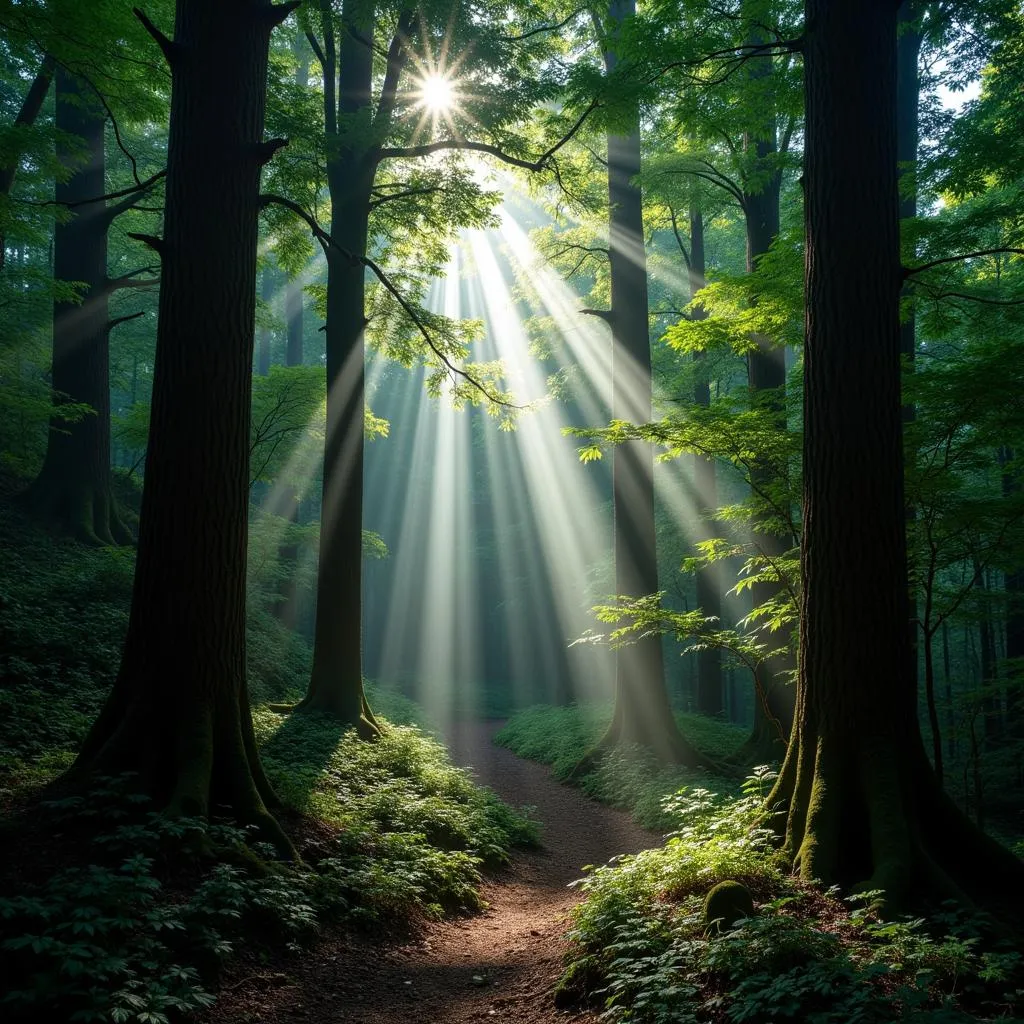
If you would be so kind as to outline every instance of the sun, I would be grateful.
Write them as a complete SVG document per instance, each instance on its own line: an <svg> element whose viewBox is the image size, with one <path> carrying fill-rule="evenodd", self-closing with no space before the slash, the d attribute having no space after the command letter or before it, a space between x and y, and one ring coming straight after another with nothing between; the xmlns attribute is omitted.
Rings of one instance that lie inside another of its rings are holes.
<svg viewBox="0 0 1024 1024"><path fill-rule="evenodd" d="M435 113L442 113L452 110L455 105L456 99L454 87L450 80L440 74L431 74L421 80L419 92L420 104L427 109Z"/></svg>

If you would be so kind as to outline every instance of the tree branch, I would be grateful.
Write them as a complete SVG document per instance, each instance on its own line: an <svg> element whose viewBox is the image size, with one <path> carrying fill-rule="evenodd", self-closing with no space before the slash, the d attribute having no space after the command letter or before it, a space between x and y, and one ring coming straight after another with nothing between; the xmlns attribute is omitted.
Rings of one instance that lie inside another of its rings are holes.
<svg viewBox="0 0 1024 1024"><path fill-rule="evenodd" d="M374 127L378 133L378 138L383 138L388 127L397 102L398 88L401 75L408 61L407 50L407 42L413 26L414 16L412 10L405 10L400 13L395 33L389 46L386 59L386 69L376 112L374 118Z"/></svg>
<svg viewBox="0 0 1024 1024"><path fill-rule="evenodd" d="M672 229L679 248L682 254L687 269L691 270L691 260L690 255L680 233L677 222L677 217L673 207L669 204L669 210Z"/></svg>
<svg viewBox="0 0 1024 1024"><path fill-rule="evenodd" d="M117 326L123 323L140 318L145 315L145 311L139 311L134 313L120 316L115 318L108 322L106 330L108 334Z"/></svg>
<svg viewBox="0 0 1024 1024"><path fill-rule="evenodd" d="M520 42L539 34L550 32L557 31L564 27L581 14L589 12L587 7L583 7L574 11L560 22L553 24L540 25L517 36L504 36L498 37L501 42Z"/></svg>
<svg viewBox="0 0 1024 1024"><path fill-rule="evenodd" d="M903 268L902 276L905 279L938 266L980 257L999 254L1009 254L1024 255L1024 249L1009 247L992 248L965 254L940 258L912 268Z"/></svg>
<svg viewBox="0 0 1024 1024"><path fill-rule="evenodd" d="M577 134L589 116L599 105L598 100L594 98L570 129L561 139L533 161L522 159L506 153L496 146L464 139L441 140L436 142L417 146L389 148L383 148L377 151L377 160L396 158L416 158L447 150L462 150L485 153L511 165L535 172L545 168L553 156Z"/></svg>
<svg viewBox="0 0 1024 1024"><path fill-rule="evenodd" d="M260 202L263 207L272 204L279 205L295 214L308 225L326 253L332 248L354 264L360 264L370 270L388 292L392 295L423 337L427 345L444 366L452 377L461 377L482 394L493 404L513 409L526 408L509 402L497 395L471 373L451 362L447 355L438 347L424 323L412 305L405 298L378 264L367 256L354 253L341 246L323 229L312 215L297 203L280 195L265 193L260 196Z"/></svg>
<svg viewBox="0 0 1024 1024"><path fill-rule="evenodd" d="M181 49L179 45L171 40L159 30L141 9L133 7L133 13L160 48L169 65L173 66L174 62L178 59Z"/></svg>

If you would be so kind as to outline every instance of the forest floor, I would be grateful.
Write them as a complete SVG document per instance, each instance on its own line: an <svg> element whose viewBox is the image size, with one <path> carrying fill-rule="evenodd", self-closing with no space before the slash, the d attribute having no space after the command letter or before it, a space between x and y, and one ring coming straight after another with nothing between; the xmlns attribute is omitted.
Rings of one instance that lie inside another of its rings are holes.
<svg viewBox="0 0 1024 1024"><path fill-rule="evenodd" d="M529 805L542 825L542 848L516 852L510 868L487 879L481 893L489 906L482 914L428 924L413 935L380 944L346 935L326 939L296 960L269 970L239 963L239 977L229 977L209 1018L219 1024L282 1024L301 1021L310 1024L461 1024L480 1021L503 1021L509 1024L543 1024L597 1018L555 1010L551 991L561 973L566 915L580 897L569 884L583 874L582 867L656 844L661 837L638 827L628 815L590 801L578 791L554 781L546 767L519 758L490 742L499 724L468 722L455 725L446 737L454 763L473 768L478 780L514 806Z"/></svg>

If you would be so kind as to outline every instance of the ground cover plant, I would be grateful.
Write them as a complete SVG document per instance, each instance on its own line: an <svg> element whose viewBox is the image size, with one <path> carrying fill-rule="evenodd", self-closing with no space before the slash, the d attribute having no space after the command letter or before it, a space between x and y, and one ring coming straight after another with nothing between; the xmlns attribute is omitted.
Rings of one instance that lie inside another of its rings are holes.
<svg viewBox="0 0 1024 1024"><path fill-rule="evenodd" d="M726 767L748 736L743 728L705 716L682 713L676 715L679 728L710 761L724 766L720 775L702 769L664 763L642 747L620 747L593 764L588 771L576 777L576 769L604 733L612 716L611 704L574 704L563 707L537 705L514 713L495 736L495 741L523 757L551 765L553 775L560 780L573 780L589 797L630 811L641 825L654 830L667 830L675 825L671 815L662 802L684 785L702 787L721 793L736 792L743 772Z"/></svg>
<svg viewBox="0 0 1024 1024"><path fill-rule="evenodd" d="M664 800L664 813L676 823L663 845L592 869L578 884L585 898L573 913L569 936L571 947L556 999L565 1006L582 1001L602 1009L602 1020L654 1024L792 1021L813 1024L892 1024L895 1020L922 1024L964 1024L976 1020L1017 1020L1023 994L1022 953L1013 939L990 929L990 921L952 905L936 908L929 918L884 916L880 891L845 895L804 883L785 872L773 855L774 834L765 827L764 800L776 775L763 768L747 779L739 796L722 796L703 789L685 789ZM753 911L716 913L713 891L728 882L740 883L753 899Z"/></svg>
<svg viewBox="0 0 1024 1024"><path fill-rule="evenodd" d="M0 550L3 583L0 785L5 815L0 827L6 842L20 835L26 851L12 857L0 880L0 973L12 981L0 1003L4 1019L163 1022L213 1004L218 972L238 949L299 950L330 926L373 928L480 909L481 871L504 864L512 848L537 842L537 826L473 783L468 772L452 765L442 743L422 727L423 712L409 700L368 685L385 726L378 742L365 743L328 716L287 716L259 706L253 712L265 767L295 834L301 863L285 865L249 831L223 818L164 817L134 788L132 775L108 778L87 792L55 797L42 789L69 765L111 682L131 586L131 550L92 549L36 531L7 504L0 508L5 526L32 534L25 544ZM308 668L309 647L270 616L253 616L249 634L258 692L281 699ZM52 852L38 846L55 833L61 838Z"/></svg>

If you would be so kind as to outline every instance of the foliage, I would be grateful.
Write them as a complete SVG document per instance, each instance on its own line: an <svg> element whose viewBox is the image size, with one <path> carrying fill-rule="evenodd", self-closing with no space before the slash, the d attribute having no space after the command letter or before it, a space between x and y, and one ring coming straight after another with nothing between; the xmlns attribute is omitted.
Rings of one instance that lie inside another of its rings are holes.
<svg viewBox="0 0 1024 1024"><path fill-rule="evenodd" d="M579 884L586 898L574 911L563 994L586 999L604 1008L604 1020L656 1024L691 1022L799 1021L817 1024L886 1024L896 1019L931 1024L1003 1019L1019 994L1021 955L1004 941L981 938L977 923L953 912L937 914L931 922L879 918L877 893L865 893L844 902L834 892L823 894L779 874L770 855L771 834L760 827L764 796L773 776L761 768L745 782L742 795L724 799L703 791L682 790L665 800L665 810L679 825L663 845L591 870ZM716 883L738 879L755 894L756 913L721 933L705 929L702 898Z"/></svg>
<svg viewBox="0 0 1024 1024"><path fill-rule="evenodd" d="M699 771L660 764L646 751L624 747L601 759L597 766L577 781L587 795L602 802L631 811L638 822L648 828L665 830L671 827L675 819L664 807L663 799L684 785L706 787L729 793L733 786L725 779ZM520 756L550 764L556 779L569 779L576 767L592 749L606 729L612 713L611 705L573 705L566 707L535 706L516 713L496 735L495 741ZM747 736L744 729L699 715L679 714L677 718L681 730L702 752L717 760L725 760L735 753Z"/></svg>

